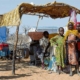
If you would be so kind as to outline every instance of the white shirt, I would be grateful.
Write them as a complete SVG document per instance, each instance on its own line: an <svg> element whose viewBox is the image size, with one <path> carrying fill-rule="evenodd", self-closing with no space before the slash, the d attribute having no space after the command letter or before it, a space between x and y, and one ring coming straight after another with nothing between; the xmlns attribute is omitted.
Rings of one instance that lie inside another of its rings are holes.
<svg viewBox="0 0 80 80"><path fill-rule="evenodd" d="M40 46L44 47L43 48L43 52L45 52L46 47L48 46L49 40L50 39L44 37L39 40Z"/></svg>

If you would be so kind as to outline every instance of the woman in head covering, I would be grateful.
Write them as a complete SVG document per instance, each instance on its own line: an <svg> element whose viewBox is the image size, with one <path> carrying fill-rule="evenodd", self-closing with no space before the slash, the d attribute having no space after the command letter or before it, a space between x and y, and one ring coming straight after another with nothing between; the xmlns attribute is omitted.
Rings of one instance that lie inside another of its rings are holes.
<svg viewBox="0 0 80 80"><path fill-rule="evenodd" d="M67 55L65 56L69 57L67 59L70 66L70 76L72 76L73 75L72 70L72 65L78 66L77 54L76 43L76 37L78 33L78 31L76 30L74 30L74 24L71 22L69 22L68 25L68 30L65 35L65 38L64 38L66 42L66 49L67 47L66 53Z"/></svg>
<svg viewBox="0 0 80 80"><path fill-rule="evenodd" d="M65 34L64 40L65 38L65 41L70 33L71 33L75 35L77 35L78 31L76 30L74 30L74 23L73 22L69 22L67 26L68 26L68 30Z"/></svg>

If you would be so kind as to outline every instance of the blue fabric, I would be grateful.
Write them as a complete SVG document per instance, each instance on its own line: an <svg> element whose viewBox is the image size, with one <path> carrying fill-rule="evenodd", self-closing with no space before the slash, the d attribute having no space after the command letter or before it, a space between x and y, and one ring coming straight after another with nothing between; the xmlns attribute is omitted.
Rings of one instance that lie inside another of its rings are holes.
<svg viewBox="0 0 80 80"><path fill-rule="evenodd" d="M7 36L7 28L5 27L0 27L0 42L6 42Z"/></svg>
<svg viewBox="0 0 80 80"><path fill-rule="evenodd" d="M53 64L54 64L56 60L57 59L53 56L50 61L49 63L48 70L51 70L53 68Z"/></svg>
<svg viewBox="0 0 80 80"><path fill-rule="evenodd" d="M1 57L5 57L10 54L10 51L8 49L5 49L1 51L0 49L0 55Z"/></svg>
<svg viewBox="0 0 80 80"><path fill-rule="evenodd" d="M7 53L2 51L0 51L0 56L3 57L7 56Z"/></svg>
<svg viewBox="0 0 80 80"><path fill-rule="evenodd" d="M50 59L49 58L45 58L44 60L44 64L47 65L49 64Z"/></svg>

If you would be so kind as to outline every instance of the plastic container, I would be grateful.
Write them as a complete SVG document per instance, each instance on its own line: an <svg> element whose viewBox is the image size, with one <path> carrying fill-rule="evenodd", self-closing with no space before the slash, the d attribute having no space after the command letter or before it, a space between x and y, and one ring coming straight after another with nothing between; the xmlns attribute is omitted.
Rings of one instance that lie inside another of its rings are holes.
<svg viewBox="0 0 80 80"><path fill-rule="evenodd" d="M32 40L38 40L42 38L43 36L43 32L29 32L28 35L30 36Z"/></svg>

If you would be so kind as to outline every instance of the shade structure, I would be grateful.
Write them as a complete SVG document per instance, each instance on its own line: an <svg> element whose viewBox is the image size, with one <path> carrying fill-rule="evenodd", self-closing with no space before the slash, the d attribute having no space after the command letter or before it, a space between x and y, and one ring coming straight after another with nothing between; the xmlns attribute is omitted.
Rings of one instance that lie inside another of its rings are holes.
<svg viewBox="0 0 80 80"><path fill-rule="evenodd" d="M39 14L41 17L43 13L44 16L43 17L47 16L55 19L58 18L62 18L70 16L70 14L71 10L75 10L76 12L76 14L80 14L80 10L74 7L64 3L60 3L55 1L56 2L50 3L48 3L44 5L38 5L27 3L22 3L19 5L13 10L7 13L0 15L0 26L19 26L21 22L20 23L21 19L21 16L24 14L28 14L35 15Z"/></svg>

